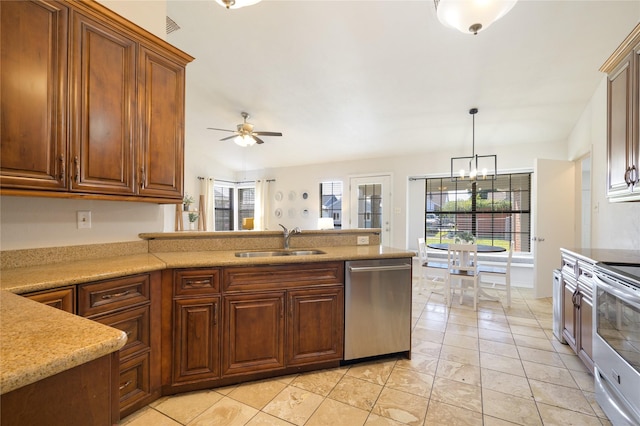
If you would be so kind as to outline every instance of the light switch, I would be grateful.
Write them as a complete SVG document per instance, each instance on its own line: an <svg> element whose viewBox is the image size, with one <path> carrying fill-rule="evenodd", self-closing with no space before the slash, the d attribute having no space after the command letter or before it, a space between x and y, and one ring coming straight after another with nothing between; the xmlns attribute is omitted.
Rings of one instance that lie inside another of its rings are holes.
<svg viewBox="0 0 640 426"><path fill-rule="evenodd" d="M91 228L91 211L77 211L77 228L80 229L87 229Z"/></svg>

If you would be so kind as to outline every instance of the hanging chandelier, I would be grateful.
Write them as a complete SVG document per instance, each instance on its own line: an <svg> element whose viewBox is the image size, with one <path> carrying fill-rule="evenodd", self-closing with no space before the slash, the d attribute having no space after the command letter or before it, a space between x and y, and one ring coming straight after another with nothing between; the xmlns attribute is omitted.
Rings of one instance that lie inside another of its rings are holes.
<svg viewBox="0 0 640 426"><path fill-rule="evenodd" d="M468 111L472 116L473 121L472 128L472 155L463 157L451 157L451 169L450 174L451 180L463 180L467 179L472 181L489 179L494 181L497 176L497 155L479 155L475 154L475 115L478 111L478 108L473 108Z"/></svg>
<svg viewBox="0 0 640 426"><path fill-rule="evenodd" d="M493 23L498 20L511 10L515 4L517 0L434 0L438 20L445 26L456 29L464 33L477 35L477 33L487 28Z"/></svg>
<svg viewBox="0 0 640 426"><path fill-rule="evenodd" d="M241 8L246 6L250 6L258 3L262 0L215 0L218 4L226 8L227 9L236 9Z"/></svg>

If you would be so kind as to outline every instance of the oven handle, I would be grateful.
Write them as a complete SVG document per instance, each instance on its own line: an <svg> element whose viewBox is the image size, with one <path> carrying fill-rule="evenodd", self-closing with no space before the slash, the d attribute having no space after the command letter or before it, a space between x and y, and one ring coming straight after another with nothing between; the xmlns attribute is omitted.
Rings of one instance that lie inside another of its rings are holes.
<svg viewBox="0 0 640 426"><path fill-rule="evenodd" d="M616 410L617 414L625 420L629 425L636 424L640 421L632 411L628 408L628 404L622 401L618 395L618 393L608 381L604 379L598 367L596 367L594 373L595 380L596 394L601 394L608 402L611 407Z"/></svg>
<svg viewBox="0 0 640 426"><path fill-rule="evenodd" d="M620 286L607 282L606 282L596 274L594 278L595 280L596 286L601 288L628 303L632 304L637 307L640 307L640 295L633 291L629 291L625 289L621 289Z"/></svg>

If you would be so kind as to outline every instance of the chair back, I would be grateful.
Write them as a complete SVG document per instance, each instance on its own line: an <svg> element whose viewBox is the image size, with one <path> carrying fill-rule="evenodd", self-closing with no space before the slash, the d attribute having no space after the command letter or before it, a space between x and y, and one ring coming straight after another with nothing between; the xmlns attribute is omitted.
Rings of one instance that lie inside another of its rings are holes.
<svg viewBox="0 0 640 426"><path fill-rule="evenodd" d="M420 237L417 239L418 243L418 255L421 266L427 263L428 258L426 245L425 240L424 238Z"/></svg>
<svg viewBox="0 0 640 426"><path fill-rule="evenodd" d="M477 259L477 244L455 244L451 243L448 247L448 263L449 273L454 275L471 276L471 277L477 275L477 268L478 264Z"/></svg>

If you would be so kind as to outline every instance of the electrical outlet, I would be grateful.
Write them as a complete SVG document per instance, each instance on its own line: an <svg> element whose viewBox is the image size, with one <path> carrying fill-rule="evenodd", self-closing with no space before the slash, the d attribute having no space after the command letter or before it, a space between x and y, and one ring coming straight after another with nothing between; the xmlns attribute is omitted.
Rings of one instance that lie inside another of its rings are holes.
<svg viewBox="0 0 640 426"><path fill-rule="evenodd" d="M77 211L77 228L80 229L90 229L91 227L91 211Z"/></svg>
<svg viewBox="0 0 640 426"><path fill-rule="evenodd" d="M357 245L368 245L369 243L369 236L358 236L357 239Z"/></svg>

